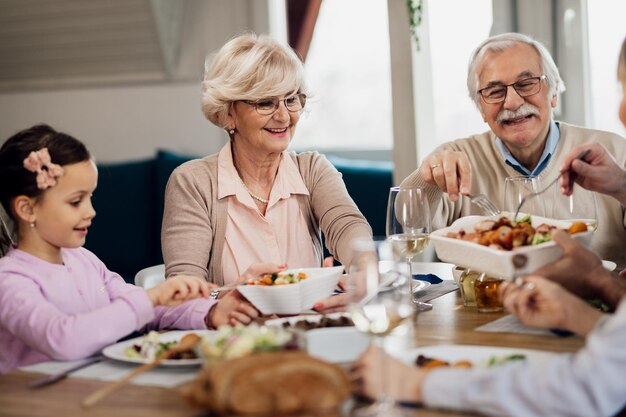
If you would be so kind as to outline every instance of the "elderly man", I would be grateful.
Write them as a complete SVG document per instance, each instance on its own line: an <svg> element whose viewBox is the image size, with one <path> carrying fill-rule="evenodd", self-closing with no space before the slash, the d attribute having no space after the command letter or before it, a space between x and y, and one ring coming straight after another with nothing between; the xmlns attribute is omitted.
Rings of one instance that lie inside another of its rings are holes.
<svg viewBox="0 0 626 417"><path fill-rule="evenodd" d="M552 57L542 44L523 34L508 33L488 38L473 52L468 69L467 83L470 96L474 101L491 131L446 143L425 158L420 168L403 181L402 186L420 186L427 190L435 228L444 227L460 217L481 212L470 201L469 196L482 193L498 204L502 202L506 177L520 175L538 176L540 184L547 184L558 176L564 157L573 148L586 142L593 141L601 143L623 168L626 164L626 140L615 134L573 126L552 120L552 110L557 104L558 94L565 88ZM619 202L606 195L597 194L598 227L593 240L593 249L601 256L626 267L626 222L624 208ZM548 192L540 198L551 200L555 192Z"/></svg>

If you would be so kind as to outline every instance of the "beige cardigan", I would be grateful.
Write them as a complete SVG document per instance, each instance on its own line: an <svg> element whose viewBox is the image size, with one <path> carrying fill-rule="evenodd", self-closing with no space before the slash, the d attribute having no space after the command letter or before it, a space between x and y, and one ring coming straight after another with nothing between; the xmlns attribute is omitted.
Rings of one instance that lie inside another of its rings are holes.
<svg viewBox="0 0 626 417"><path fill-rule="evenodd" d="M214 154L198 160L189 161L176 169L170 177L166 189L161 241L167 276L185 274L201 277L220 286L224 284L221 262L225 239L227 199L217 199L218 169L218 155ZM320 230L324 233L325 242L329 250L344 266L349 267L352 255L350 245L353 239L361 237L372 239L372 229L349 195L340 174L324 156L316 152L287 152L298 168L310 195L296 195L321 265L322 249Z"/></svg>
<svg viewBox="0 0 626 417"><path fill-rule="evenodd" d="M504 184L507 176L521 175L505 162L495 143L495 135L490 131L485 133L447 143L440 147L464 152L468 156L472 169L472 181L470 194L483 193L501 208L503 207ZM626 220L624 207L616 200L608 196L596 193L598 213L598 228L593 237L592 249L604 259L612 260L622 267L626 267ZM626 139L611 133L578 127L559 122L560 130L560 139L555 151L546 167L538 176L540 184L547 184L558 176L560 166L564 156L572 147L588 142L596 141L604 145L622 167L626 167ZM454 203L435 186L426 184L416 171L403 181L402 185L426 187L432 212L434 229L447 226L460 217L482 213L465 197ZM548 192L543 197L549 205L552 194Z"/></svg>

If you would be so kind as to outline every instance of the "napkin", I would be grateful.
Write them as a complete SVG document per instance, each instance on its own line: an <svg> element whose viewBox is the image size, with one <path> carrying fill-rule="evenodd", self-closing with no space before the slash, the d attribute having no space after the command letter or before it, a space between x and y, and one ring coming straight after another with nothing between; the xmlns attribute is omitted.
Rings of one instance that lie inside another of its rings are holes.
<svg viewBox="0 0 626 417"><path fill-rule="evenodd" d="M436 275L434 274L413 274L413 279L430 282L432 284L439 284L444 281Z"/></svg>

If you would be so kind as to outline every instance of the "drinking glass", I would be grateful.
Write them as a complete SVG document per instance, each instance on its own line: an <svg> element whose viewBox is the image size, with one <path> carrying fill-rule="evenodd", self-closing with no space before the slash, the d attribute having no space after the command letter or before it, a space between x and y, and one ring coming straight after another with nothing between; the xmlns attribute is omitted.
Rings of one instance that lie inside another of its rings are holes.
<svg viewBox="0 0 626 417"><path fill-rule="evenodd" d="M513 176L505 178L504 199L504 210L514 215L520 203L525 196L536 192L540 189L537 177L523 176ZM522 213L546 217L546 212L544 199L541 195L527 199L521 210Z"/></svg>
<svg viewBox="0 0 626 417"><path fill-rule="evenodd" d="M595 231L598 227L597 206L596 197L594 192L584 189L574 182L573 193L569 197L562 194L558 182L552 191L552 197L550 211L549 213L551 218L570 221L580 221L586 224L589 230Z"/></svg>
<svg viewBox="0 0 626 417"><path fill-rule="evenodd" d="M418 188L392 187L389 194L386 223L386 231L388 240L392 243L393 254L396 261L405 261L408 272L408 284L413 295L413 276L411 262L416 255L424 251L428 245L431 228L429 207L425 190ZM430 303L414 301L418 311L425 311L433 308Z"/></svg>
<svg viewBox="0 0 626 417"><path fill-rule="evenodd" d="M361 240L356 240L353 244L353 258L346 281L347 285L346 292L348 299L348 310L356 329L368 335L371 342L379 346L382 355L385 350L385 338L396 328L414 317L415 310L411 302L411 295L404 275L394 271L383 274L379 272L379 259L391 258L392 250L389 242L376 242ZM381 373L382 391L377 399L371 406L356 410L355 415L359 417L379 416L384 417L396 417L405 415L402 409L397 407L386 391L389 377L387 370L381 367Z"/></svg>

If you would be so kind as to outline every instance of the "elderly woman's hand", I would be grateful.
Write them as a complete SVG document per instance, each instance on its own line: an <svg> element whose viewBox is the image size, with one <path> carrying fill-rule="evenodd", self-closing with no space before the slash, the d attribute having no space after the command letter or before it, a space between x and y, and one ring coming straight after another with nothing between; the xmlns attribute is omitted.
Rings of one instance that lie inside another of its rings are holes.
<svg viewBox="0 0 626 417"><path fill-rule="evenodd" d="M427 183L438 186L441 191L448 193L451 200L456 202L460 193L466 195L470 193L472 171L470 163L466 154L459 151L445 150L441 150L432 153L425 158L419 169L419 174Z"/></svg>
<svg viewBox="0 0 626 417"><path fill-rule="evenodd" d="M237 283L241 283L246 281L251 278L255 278L261 275L266 274L271 274L278 273L285 270L287 268L287 264L283 264L279 265L268 263L255 263L251 264L237 282Z"/></svg>
<svg viewBox="0 0 626 417"><path fill-rule="evenodd" d="M250 323L254 319L258 318L260 314L237 290L226 292L209 312L205 320L207 327L216 328L222 325L230 325L234 326L240 323L245 325Z"/></svg>
<svg viewBox="0 0 626 417"><path fill-rule="evenodd" d="M370 346L352 367L350 373L353 390L356 394L373 398L377 398L383 390L395 401L418 403L422 401L422 383L428 371L416 367L410 367L386 354L378 347ZM387 386L383 387L383 381L387 382ZM387 373L387 377L383 377L383 372Z"/></svg>
<svg viewBox="0 0 626 417"><path fill-rule="evenodd" d="M558 284L537 276L523 278L521 286L515 283L505 283L501 286L500 291L504 306L524 324L533 327L566 329L584 337L590 332L603 314L586 303L565 290Z"/></svg>

